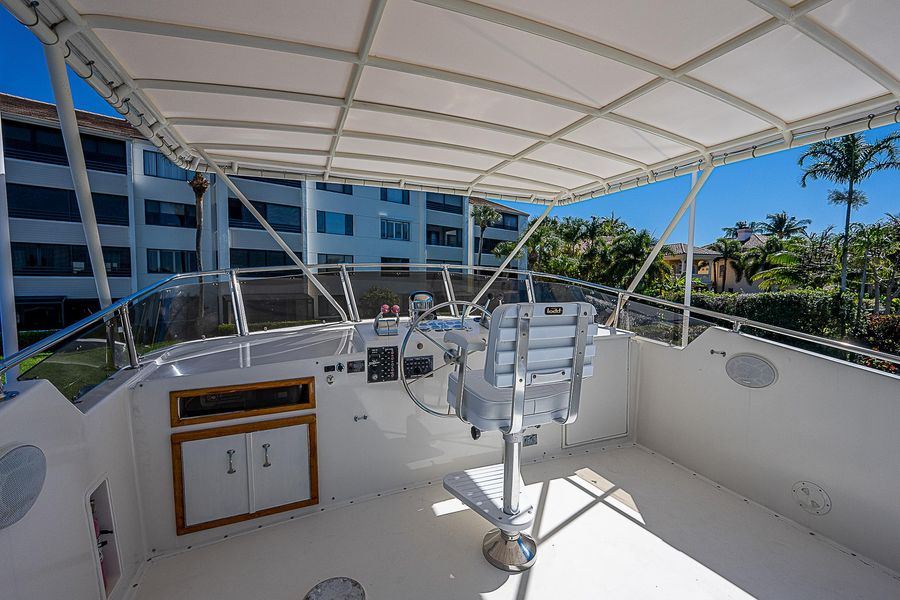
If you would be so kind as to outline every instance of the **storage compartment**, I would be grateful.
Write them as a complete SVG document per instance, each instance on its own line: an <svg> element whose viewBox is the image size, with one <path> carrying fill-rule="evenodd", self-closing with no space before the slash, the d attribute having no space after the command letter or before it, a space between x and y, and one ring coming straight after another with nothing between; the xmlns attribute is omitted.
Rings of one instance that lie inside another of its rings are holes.
<svg viewBox="0 0 900 600"><path fill-rule="evenodd" d="M173 434L171 439L175 496L176 529L178 535L229 524L279 512L308 506L318 502L315 415L310 415Z"/></svg>
<svg viewBox="0 0 900 600"><path fill-rule="evenodd" d="M96 548L98 575L105 597L109 597L113 591L121 576L121 565L115 530L112 505L107 480L103 480L89 495L87 500L88 516L91 529L91 538Z"/></svg>
<svg viewBox="0 0 900 600"><path fill-rule="evenodd" d="M201 423L295 410L311 409L315 407L314 377L296 379L179 391L170 392L170 403L171 423L173 427L190 424Z"/></svg>

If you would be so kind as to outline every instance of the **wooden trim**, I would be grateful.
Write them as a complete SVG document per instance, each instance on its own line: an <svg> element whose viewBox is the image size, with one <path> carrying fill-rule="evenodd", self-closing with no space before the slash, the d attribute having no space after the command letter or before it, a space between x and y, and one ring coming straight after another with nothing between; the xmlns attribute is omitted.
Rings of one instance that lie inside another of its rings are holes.
<svg viewBox="0 0 900 600"><path fill-rule="evenodd" d="M202 430L176 433L171 435L171 450L173 474L174 503L177 535L183 535L301 508L317 504L319 500L318 495L317 434L315 415L305 415L294 417L248 423ZM305 500L261 510L255 512L225 517L211 521L190 525L186 525L182 449L182 443L191 441L293 426L308 424L309 470L310 498Z"/></svg>
<svg viewBox="0 0 900 600"><path fill-rule="evenodd" d="M315 409L315 377L306 377L295 379L261 382L185 390L178 390L169 392L170 402L170 424L172 428L188 425L208 423L241 418L274 414L299 410ZM251 390L293 386L294 385L305 385L309 389L308 402L292 404L281 406L194 417L182 418L179 413L179 398L201 396L212 393L227 393Z"/></svg>

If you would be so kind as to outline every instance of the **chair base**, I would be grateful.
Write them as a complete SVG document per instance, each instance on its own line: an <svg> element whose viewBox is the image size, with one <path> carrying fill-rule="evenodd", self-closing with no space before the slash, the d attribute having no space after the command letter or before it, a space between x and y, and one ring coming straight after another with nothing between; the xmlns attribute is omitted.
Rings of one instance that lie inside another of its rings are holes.
<svg viewBox="0 0 900 600"><path fill-rule="evenodd" d="M509 572L521 572L530 568L536 560L536 543L534 539L523 533L508 533L498 529L493 529L486 534L483 543L483 555L490 564L499 569Z"/></svg>

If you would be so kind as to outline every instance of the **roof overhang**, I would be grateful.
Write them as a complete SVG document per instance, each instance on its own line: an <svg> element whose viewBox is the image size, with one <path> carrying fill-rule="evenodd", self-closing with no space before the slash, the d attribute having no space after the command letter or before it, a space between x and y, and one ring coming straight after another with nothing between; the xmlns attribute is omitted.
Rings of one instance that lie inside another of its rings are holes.
<svg viewBox="0 0 900 600"><path fill-rule="evenodd" d="M36 6L22 0L0 0L45 43L66 43L69 65L158 147L181 166L204 170L203 154L236 174L389 186L530 201L579 201L849 133L897 122L900 87L900 36L896 35L900 4L892 0L649 0L577 0L563 5L532 0L260 0L254 3L195 0L188 8L176 1L45 0Z"/></svg>

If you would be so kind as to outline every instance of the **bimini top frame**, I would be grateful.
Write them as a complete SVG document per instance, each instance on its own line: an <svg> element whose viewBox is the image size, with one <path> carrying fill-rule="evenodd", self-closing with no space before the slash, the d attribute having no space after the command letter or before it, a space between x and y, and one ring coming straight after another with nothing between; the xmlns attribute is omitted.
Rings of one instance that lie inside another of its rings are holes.
<svg viewBox="0 0 900 600"><path fill-rule="evenodd" d="M512 0L304 0L263 0L254 3L196 0L188 12L170 3L126 0L112 4L98 0L0 0L46 44L64 44L69 65L172 160L189 169L278 178L321 180L532 201L578 201L866 129L897 122L900 93L900 43L891 24L900 22L900 3L841 0L659 0L640 3L618 2L523 3Z"/></svg>

